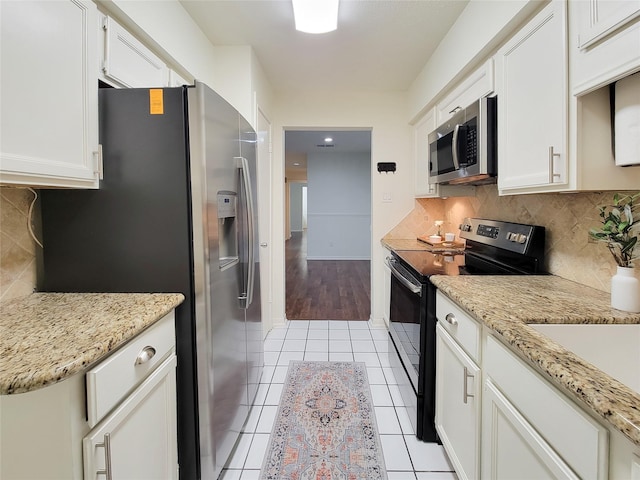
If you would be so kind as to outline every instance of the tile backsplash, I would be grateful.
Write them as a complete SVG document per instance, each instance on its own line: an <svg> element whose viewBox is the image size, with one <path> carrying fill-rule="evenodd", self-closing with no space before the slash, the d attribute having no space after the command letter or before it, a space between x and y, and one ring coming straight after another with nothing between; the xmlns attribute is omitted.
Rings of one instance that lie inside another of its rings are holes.
<svg viewBox="0 0 640 480"><path fill-rule="evenodd" d="M478 217L541 225L546 228L546 243L547 271L554 274L603 291L610 291L610 278L615 272L616 264L604 244L589 242L588 230L599 225L598 206L610 203L614 192L563 194L545 194L510 196L499 197L495 185L477 187L477 196L442 199L416 199L415 209L386 235L390 238L414 238L419 235L436 233L434 221L443 220L442 232L458 232L458 226L465 217ZM0 301L26 295L34 290L36 283L36 258L37 246L28 231L28 211L34 195L27 189L1 187L0 192Z"/></svg>
<svg viewBox="0 0 640 480"><path fill-rule="evenodd" d="M443 231L459 233L458 226L466 216L540 225L546 228L546 270L551 273L603 291L610 291L610 280L616 269L615 261L604 244L589 242L588 229L598 226L600 222L598 206L611 203L614 192L562 194L542 194L507 196L498 196L496 184L477 187L475 197L451 197L447 199L417 199L414 210L387 235L393 238L413 238L418 235L434 233L436 229L433 222L441 219L445 221Z"/></svg>
<svg viewBox="0 0 640 480"><path fill-rule="evenodd" d="M27 295L33 292L36 284L36 248L39 248L31 237L28 228L28 215L29 207L35 196L27 189L0 187L0 301Z"/></svg>

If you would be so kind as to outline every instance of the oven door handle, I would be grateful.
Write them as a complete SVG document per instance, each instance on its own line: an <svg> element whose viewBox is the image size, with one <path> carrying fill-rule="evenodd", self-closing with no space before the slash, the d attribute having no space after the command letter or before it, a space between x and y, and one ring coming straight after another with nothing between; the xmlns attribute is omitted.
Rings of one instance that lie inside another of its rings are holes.
<svg viewBox="0 0 640 480"><path fill-rule="evenodd" d="M404 285L408 289L413 293L419 296L422 296L422 288L421 284L416 284L404 276L402 272L395 266L396 260L386 256L386 263L394 277Z"/></svg>

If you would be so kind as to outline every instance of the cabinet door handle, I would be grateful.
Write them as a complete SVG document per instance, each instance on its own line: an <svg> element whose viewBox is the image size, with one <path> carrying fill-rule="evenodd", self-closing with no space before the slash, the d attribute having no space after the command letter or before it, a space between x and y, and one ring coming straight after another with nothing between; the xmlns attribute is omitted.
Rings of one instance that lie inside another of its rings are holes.
<svg viewBox="0 0 640 480"><path fill-rule="evenodd" d="M561 174L555 174L554 171L554 157L561 157L560 153L554 153L554 147L550 145L549 150L549 183L554 183L555 177L561 178Z"/></svg>
<svg viewBox="0 0 640 480"><path fill-rule="evenodd" d="M140 352L136 358L135 365L138 365L143 364L147 362L152 358L154 357L156 353L156 349L154 347L150 346L145 346Z"/></svg>
<svg viewBox="0 0 640 480"><path fill-rule="evenodd" d="M456 106L453 110L449 111L449 114L451 114L455 113L460 110L461 110L461 107L460 106Z"/></svg>
<svg viewBox="0 0 640 480"><path fill-rule="evenodd" d="M472 398L475 396L472 394L468 393L468 379L470 378L474 378L474 375L469 373L467 367L464 367L463 388L463 400L464 404L465 404L469 403L467 402L468 398Z"/></svg>
<svg viewBox="0 0 640 480"><path fill-rule="evenodd" d="M448 313L445 318L445 320L453 326L458 325L458 322L453 313Z"/></svg>
<svg viewBox="0 0 640 480"><path fill-rule="evenodd" d="M110 435L109 433L105 433L104 438L102 443L97 443L95 447L104 447L105 451L105 468L102 470L97 470L96 473L98 475L105 475L106 480L112 480L111 456Z"/></svg>

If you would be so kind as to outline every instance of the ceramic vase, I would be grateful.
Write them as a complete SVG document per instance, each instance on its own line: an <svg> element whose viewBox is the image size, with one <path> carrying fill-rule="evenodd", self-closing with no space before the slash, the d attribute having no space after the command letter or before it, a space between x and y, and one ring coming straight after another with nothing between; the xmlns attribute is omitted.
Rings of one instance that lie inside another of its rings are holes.
<svg viewBox="0 0 640 480"><path fill-rule="evenodd" d="M636 313L640 312L640 281L634 274L634 268L617 266L617 273L612 277L611 284L611 306L616 309L628 312Z"/></svg>

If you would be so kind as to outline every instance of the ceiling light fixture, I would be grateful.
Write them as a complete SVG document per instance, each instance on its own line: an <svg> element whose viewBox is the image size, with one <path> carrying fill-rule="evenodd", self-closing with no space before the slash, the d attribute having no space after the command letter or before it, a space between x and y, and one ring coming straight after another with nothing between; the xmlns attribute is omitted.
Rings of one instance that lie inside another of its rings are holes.
<svg viewBox="0 0 640 480"><path fill-rule="evenodd" d="M296 30L313 34L326 33L337 29L338 5L340 0L292 0Z"/></svg>

